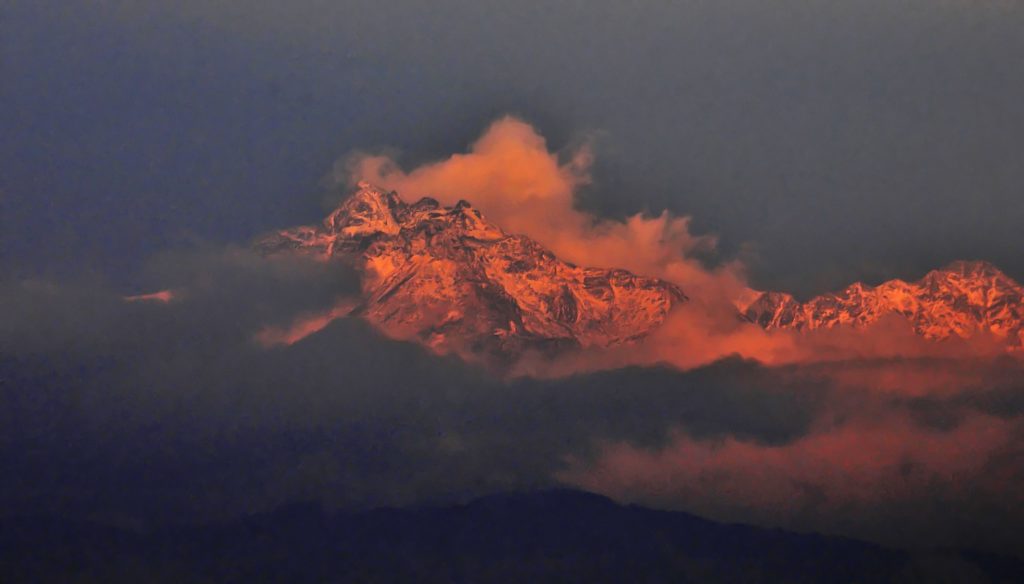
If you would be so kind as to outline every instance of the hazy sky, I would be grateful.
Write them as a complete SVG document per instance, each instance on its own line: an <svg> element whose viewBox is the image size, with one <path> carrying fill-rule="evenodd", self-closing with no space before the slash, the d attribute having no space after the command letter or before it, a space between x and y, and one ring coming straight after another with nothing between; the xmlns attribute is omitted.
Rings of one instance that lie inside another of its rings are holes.
<svg viewBox="0 0 1024 584"><path fill-rule="evenodd" d="M1024 256L1018 254L1024 202L1024 3L930 0L663 2L397 2L393 1L199 2L79 2L14 0L3 9L0 39L0 188L3 194L3 263L20 274L95 269L129 285L139 263L155 250L207 241L244 241L267 229L313 220L323 214L323 185L334 161L357 149L389 149L410 165L463 150L496 116L513 112L533 123L555 149L595 140L595 183L580 195L580 205L611 216L667 208L693 217L695 231L720 235L723 258L744 252L756 286L786 288L805 294L835 288L857 278L911 277L956 258L988 258L1019 278L1024 277Z"/></svg>

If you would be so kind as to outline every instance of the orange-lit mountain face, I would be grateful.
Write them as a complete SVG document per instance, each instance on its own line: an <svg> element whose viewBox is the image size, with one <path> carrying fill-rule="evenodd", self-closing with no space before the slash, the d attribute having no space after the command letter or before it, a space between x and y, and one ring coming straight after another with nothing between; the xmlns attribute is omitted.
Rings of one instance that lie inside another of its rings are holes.
<svg viewBox="0 0 1024 584"><path fill-rule="evenodd" d="M289 228L257 243L263 253L297 251L351 264L362 274L363 303L354 310L393 337L416 339L438 351L487 356L514 356L529 348L608 347L641 338L661 324L672 307L688 298L671 283L622 271L579 267L560 260L526 236L506 234L464 200L449 208L428 197L409 205L396 194L361 183L359 190L328 215L321 225Z"/></svg>
<svg viewBox="0 0 1024 584"><path fill-rule="evenodd" d="M408 204L396 194L364 184L318 225L297 227L276 233L256 244L263 253L303 253L352 266L361 274L362 298L342 302L321 314L309 315L286 329L266 329L257 338L264 344L291 344L323 328L330 321L350 314L361 316L391 337L418 341L441 353L454 352L465 357L481 357L493 364L509 364L532 348L548 352L562 349L615 347L643 338L663 324L670 310L688 299L673 283L620 270L579 267L561 260L527 236L505 233L464 200L449 208L428 197ZM769 330L811 331L816 329L863 328L890 315L901 315L925 339L973 338L980 333L997 339L1014 350L1024 348L1024 288L987 262L958 262L931 272L916 282L893 280L874 287L857 283L840 292L822 295L802 303L787 293L764 292L740 314L725 315L732 319L749 321Z"/></svg>
<svg viewBox="0 0 1024 584"><path fill-rule="evenodd" d="M977 261L957 261L941 269L932 271L916 282L892 280L873 287L856 282L841 292L822 295L801 304L787 293L765 292L746 309L745 314L750 320L768 329L810 330L835 327L840 325L865 326L888 314L897 313L907 318L916 332L926 338L940 340L955 336L969 338L981 332L987 332L1016 349L1024 344L1024 287L987 262Z"/></svg>

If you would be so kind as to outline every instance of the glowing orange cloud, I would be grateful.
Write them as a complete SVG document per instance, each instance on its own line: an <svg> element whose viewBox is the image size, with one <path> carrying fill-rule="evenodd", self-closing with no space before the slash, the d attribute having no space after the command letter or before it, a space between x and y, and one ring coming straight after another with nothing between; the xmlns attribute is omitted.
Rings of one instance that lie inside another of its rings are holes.
<svg viewBox="0 0 1024 584"><path fill-rule="evenodd" d="M157 292L152 293L128 296L123 297L123 300L130 302L153 302L168 303L175 299L178 296L171 290L162 290Z"/></svg>
<svg viewBox="0 0 1024 584"><path fill-rule="evenodd" d="M900 387L904 393L925 394L933 387L949 387L950 383L942 383L927 372L918 370L907 377L901 376L910 371L899 364L905 361L933 358L950 360L987 361L997 357L1021 360L1021 353L1006 353L1004 345L991 335L982 334L966 339L956 337L938 341L927 339L917 334L907 320L896 314L887 315L861 329L847 326L809 331L767 330L741 319L731 307L705 303L697 299L675 309L664 323L647 337L636 343L603 350L582 350L552 359L541 356L529 356L519 363L516 374L540 377L560 377L580 371L608 370L633 365L670 364L684 370L708 364L726 357L735 356L756 360L767 365L780 366L799 364L857 362L896 359L887 372L846 369L841 372L842 377L853 381L871 379L873 386ZM841 375L838 370L828 372L830 377Z"/></svg>
<svg viewBox="0 0 1024 584"><path fill-rule="evenodd" d="M324 311L303 315L293 320L291 324L285 327L267 327L257 333L255 341L265 348L284 345L291 345L309 336L318 332L335 320L348 316L357 304L352 301L342 300L329 309Z"/></svg>
<svg viewBox="0 0 1024 584"><path fill-rule="evenodd" d="M601 455L592 465L573 458L560 480L623 500L637 501L684 502L691 507L714 506L726 501L730 507L772 508L790 512L809 503L807 496L826 496L828 500L814 502L835 507L914 498L927 490L940 487L952 494L978 495L976 488L986 488L1002 497L1010 495L1022 501L1019 491L1004 483L1005 477L987 475L988 459L1015 439L1014 422L974 413L952 431L922 429L903 419L862 420L836 429L826 428L785 445L765 445L730 437L717 441L698 441L679 433L665 449L647 450L625 443L605 443Z"/></svg>
<svg viewBox="0 0 1024 584"><path fill-rule="evenodd" d="M563 158L549 150L545 140L530 124L511 116L494 121L468 151L406 171L388 156L361 155L349 160L348 181L366 181L400 193L408 201L429 195L450 206L466 198L506 231L525 234L551 249L560 258L585 266L625 269L677 283L691 299L642 344L598 352L585 352L554 361L525 359L518 368L520 373L545 376L641 363L668 362L687 369L735 354L772 364L887 357L972 356L997 353L1000 349L982 335L969 341L936 343L922 339L898 316L886 317L858 331L846 327L802 333L765 330L740 318L738 312L759 294L746 285L743 265L736 260L710 270L694 257L696 252L714 249L715 237L689 233L689 219L664 212L654 217L637 214L622 221L599 218L574 207L576 190L590 182L591 151L586 145Z"/></svg>
<svg viewBox="0 0 1024 584"><path fill-rule="evenodd" d="M688 255L696 251L713 249L717 242L712 236L695 236L689 232L689 219L664 212L654 218L638 214L621 221L598 218L574 207L574 196L578 188L590 182L591 149L584 145L562 162L557 153L548 150L545 140L531 125L512 117L504 117L493 123L465 154L455 154L444 160L427 164L406 172L391 158L384 156L362 156L351 160L349 181L353 184L363 180L400 193L407 201L430 196L449 206L465 198L508 232L524 234L548 247L560 258L580 265L609 268L623 268L637 273L659 277L681 285L689 296L731 302L750 296L737 262L712 271Z"/></svg>

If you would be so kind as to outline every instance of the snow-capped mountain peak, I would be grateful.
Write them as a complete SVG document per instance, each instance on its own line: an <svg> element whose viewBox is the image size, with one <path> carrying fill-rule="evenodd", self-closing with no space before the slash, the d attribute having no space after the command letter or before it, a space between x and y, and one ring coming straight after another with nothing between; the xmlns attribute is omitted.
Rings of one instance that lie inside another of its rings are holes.
<svg viewBox="0 0 1024 584"><path fill-rule="evenodd" d="M1024 341L1024 288L992 264L982 261L956 261L942 268L930 272L914 283L896 279L874 286L856 283L839 292L822 295L801 303L788 294L773 292L762 293L745 311L746 318L766 328L809 330L846 325L865 326L888 314L897 313L907 318L918 333L927 338L939 340L955 336L969 338L981 332L990 333L1013 347L1020 347Z"/></svg>
<svg viewBox="0 0 1024 584"><path fill-rule="evenodd" d="M257 243L263 253L301 252L354 265L362 276L363 304L357 312L386 333L396 337L416 339L441 352L454 351L464 354L514 355L528 348L611 346L643 337L663 322L671 308L687 298L676 286L662 280L635 275L626 271L579 267L562 261L538 243L523 235L507 234L465 200L449 208L427 197L409 205L397 195L364 183L318 226L303 226L281 231Z"/></svg>

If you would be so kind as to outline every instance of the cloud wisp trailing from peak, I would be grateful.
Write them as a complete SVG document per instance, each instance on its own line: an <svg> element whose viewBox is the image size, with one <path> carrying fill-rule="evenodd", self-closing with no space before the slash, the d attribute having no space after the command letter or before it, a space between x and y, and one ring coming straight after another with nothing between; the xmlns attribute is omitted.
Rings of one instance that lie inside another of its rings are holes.
<svg viewBox="0 0 1024 584"><path fill-rule="evenodd" d="M262 347L269 348L279 346L292 345L322 330L335 320L349 316L357 303L350 298L342 298L331 307L327 309L302 314L296 317L287 326L266 326L257 333L255 339Z"/></svg>

